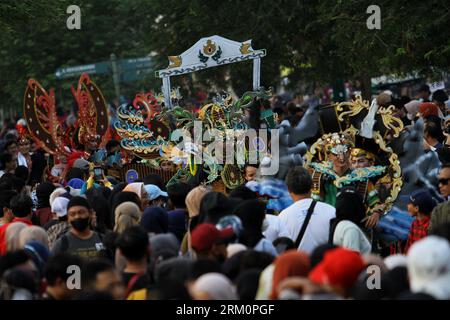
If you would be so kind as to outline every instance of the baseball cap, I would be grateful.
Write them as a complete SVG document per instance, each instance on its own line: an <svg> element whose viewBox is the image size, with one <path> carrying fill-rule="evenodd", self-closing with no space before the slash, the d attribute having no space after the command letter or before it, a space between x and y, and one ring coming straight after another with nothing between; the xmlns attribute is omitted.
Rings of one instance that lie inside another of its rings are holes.
<svg viewBox="0 0 450 320"><path fill-rule="evenodd" d="M159 196L168 197L168 193L164 191L162 191L158 186L151 184L147 184L149 185L144 185L144 188L148 195L149 200L153 200L159 197Z"/></svg>
<svg viewBox="0 0 450 320"><path fill-rule="evenodd" d="M87 208L87 209L91 209L91 206L88 200L85 198L81 196L76 196L72 198L71 198L68 203L67 206L67 210L68 212L70 208L74 206L83 206Z"/></svg>
<svg viewBox="0 0 450 320"><path fill-rule="evenodd" d="M336 248L326 252L323 260L309 273L309 279L314 282L320 284L334 285L341 286L345 288L349 288L353 286L361 272L365 269L365 264L361 256L358 252L349 250L344 248Z"/></svg>
<svg viewBox="0 0 450 320"><path fill-rule="evenodd" d="M63 217L67 215L67 207L70 200L68 198L59 196L61 197L58 197L52 202L51 207L51 212L56 213L57 217Z"/></svg>
<svg viewBox="0 0 450 320"><path fill-rule="evenodd" d="M222 230L218 230L213 224L204 223L197 226L193 231L191 235L191 243L192 247L195 251L202 252L206 251L212 248L212 246L222 240L233 237L233 229L230 227Z"/></svg>
<svg viewBox="0 0 450 320"><path fill-rule="evenodd" d="M428 191L418 191L410 195L410 201L409 201L412 205L420 207L419 208L419 212L426 214L430 214L436 205L435 202Z"/></svg>
<svg viewBox="0 0 450 320"><path fill-rule="evenodd" d="M449 298L438 296L450 287L448 287L450 279L450 246L447 240L436 236L428 236L412 244L407 255L407 264L411 290L413 292L422 292L431 294L440 298L448 299Z"/></svg>

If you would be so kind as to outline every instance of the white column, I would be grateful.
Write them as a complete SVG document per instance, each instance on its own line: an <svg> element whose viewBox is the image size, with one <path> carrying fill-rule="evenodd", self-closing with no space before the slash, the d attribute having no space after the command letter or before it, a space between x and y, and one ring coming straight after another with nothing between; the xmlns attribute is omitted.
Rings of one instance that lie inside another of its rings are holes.
<svg viewBox="0 0 450 320"><path fill-rule="evenodd" d="M255 91L259 89L260 85L260 75L261 59L259 58L255 58L253 61L253 90Z"/></svg>
<svg viewBox="0 0 450 320"><path fill-rule="evenodd" d="M165 101L165 105L170 109L172 108L171 95L170 77L168 76L164 77L163 78L163 92Z"/></svg>

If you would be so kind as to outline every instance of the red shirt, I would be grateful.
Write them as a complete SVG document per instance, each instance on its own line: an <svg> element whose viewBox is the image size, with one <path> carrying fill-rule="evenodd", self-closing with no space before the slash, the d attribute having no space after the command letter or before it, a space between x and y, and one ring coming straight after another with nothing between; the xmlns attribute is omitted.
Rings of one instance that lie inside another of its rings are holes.
<svg viewBox="0 0 450 320"><path fill-rule="evenodd" d="M0 229L0 256L2 256L6 254L7 245L6 242L6 231L8 227L11 223L18 222L22 222L28 225L28 226L32 226L32 221L26 218L20 218L16 217L9 223L7 223L1 226Z"/></svg>
<svg viewBox="0 0 450 320"><path fill-rule="evenodd" d="M405 253L408 253L407 252L413 243L427 236L429 226L430 222L430 216L426 216L421 220L420 220L416 218L413 222L411 226L407 242L405 249Z"/></svg>

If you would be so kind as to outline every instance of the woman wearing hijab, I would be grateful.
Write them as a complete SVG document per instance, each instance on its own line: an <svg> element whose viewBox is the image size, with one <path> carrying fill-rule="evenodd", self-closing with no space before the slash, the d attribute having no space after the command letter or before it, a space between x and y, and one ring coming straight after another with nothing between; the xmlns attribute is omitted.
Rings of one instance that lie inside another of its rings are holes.
<svg viewBox="0 0 450 320"><path fill-rule="evenodd" d="M22 230L28 227L25 223L19 222L14 222L9 225L6 230L5 236L6 242L6 251L9 252L19 250L20 246L20 239L19 235Z"/></svg>
<svg viewBox="0 0 450 320"><path fill-rule="evenodd" d="M132 183L127 185L123 190L123 191L128 192L133 192L138 195L139 198L141 202L141 209L144 210L148 203L148 198L147 193L144 187L144 183L140 182L135 182L137 183Z"/></svg>
<svg viewBox="0 0 450 320"><path fill-rule="evenodd" d="M274 300L278 299L278 287L281 282L285 279L291 277L307 277L309 272L310 267L310 263L308 255L306 253L298 251L294 249L286 252L277 257L274 263L274 268L272 280L272 293L271 291L270 299Z"/></svg>
<svg viewBox="0 0 450 320"><path fill-rule="evenodd" d="M192 252L191 241L191 231L197 226L200 212L200 205L203 197L208 193L212 191L204 186L197 186L190 191L187 195L185 201L187 210L189 215L188 230L182 242L181 246L181 250L184 255L187 251Z"/></svg>
<svg viewBox="0 0 450 320"><path fill-rule="evenodd" d="M43 228L36 226L31 226L21 230L19 234L19 248L23 249L27 243L31 242L32 241L39 241L48 251L49 245L49 241L47 233Z"/></svg>
<svg viewBox="0 0 450 320"><path fill-rule="evenodd" d="M50 194L57 188L50 182L45 182L38 185L36 189L37 205L36 215L39 220L39 224L42 226L49 222L52 218L52 215L50 205Z"/></svg>
<svg viewBox="0 0 450 320"><path fill-rule="evenodd" d="M115 224L114 231L120 234L126 229L130 227L139 225L140 220L142 215L140 208L136 204L132 202L124 202L118 206L115 210Z"/></svg>
<svg viewBox="0 0 450 320"><path fill-rule="evenodd" d="M371 244L361 229L363 226L363 220L365 217L365 208L362 197L352 188L345 188L337 195L336 204L336 218L330 219L330 230L329 243L349 249L363 254L367 254L371 252Z"/></svg>

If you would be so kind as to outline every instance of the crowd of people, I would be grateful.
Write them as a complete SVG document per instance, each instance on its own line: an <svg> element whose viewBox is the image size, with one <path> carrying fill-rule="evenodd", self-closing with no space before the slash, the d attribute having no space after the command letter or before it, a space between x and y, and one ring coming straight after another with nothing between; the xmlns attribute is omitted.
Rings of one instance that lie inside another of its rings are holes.
<svg viewBox="0 0 450 320"><path fill-rule="evenodd" d="M397 116L408 126L419 118L425 119L423 147L425 151L438 153L441 164L437 186L444 201L438 205L431 193L418 187L409 197L408 212L415 218L403 251L392 255L382 255L375 250L369 234L364 199L351 187L343 188L337 193L334 206L312 198L313 181L309 171L302 166L291 167L284 181L294 204L279 212L267 209L267 200L244 184L226 193L214 191L209 185L178 182L166 186L161 176L150 174L129 184L107 175L99 180L83 153L69 159L59 154L57 164L49 163L49 157L31 139L18 135L12 126L3 127L0 138L0 299L11 300L119 299L138 300L192 299L199 300L292 300L335 299L450 299L450 163L447 152L450 141L446 102L448 98L443 90L432 93L425 87L421 99L413 100L403 97L394 101ZM278 116L278 122L286 120L295 127L306 111L305 105L275 101L270 106ZM247 164L242 175L246 183L256 179L258 168ZM111 155L121 151L119 141L111 140L106 146L106 154ZM59 178L50 182L45 178L48 173Z"/></svg>

